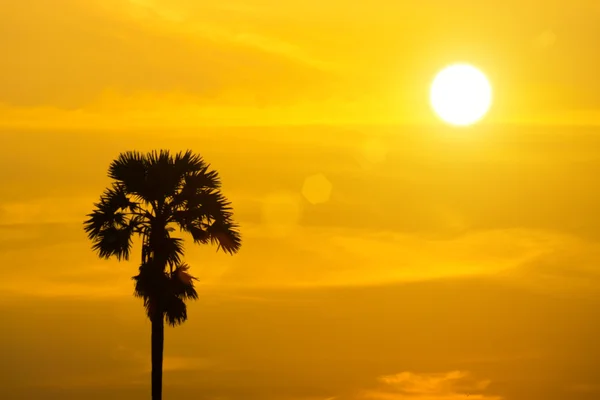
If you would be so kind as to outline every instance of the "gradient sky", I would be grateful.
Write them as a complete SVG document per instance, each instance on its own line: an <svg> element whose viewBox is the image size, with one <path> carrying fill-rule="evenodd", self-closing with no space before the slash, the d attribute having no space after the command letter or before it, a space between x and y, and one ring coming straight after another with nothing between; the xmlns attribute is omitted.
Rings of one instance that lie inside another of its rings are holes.
<svg viewBox="0 0 600 400"><path fill-rule="evenodd" d="M406 2L387 0L356 2L300 0L197 1L189 0L4 0L0 5L0 311L4 321L0 333L0 398L14 400L94 399L137 400L149 398L149 326L140 301L132 296L136 262L100 261L91 250L81 224L105 186L108 163L123 150L191 149L202 154L222 174L225 194L233 201L245 241L241 252L233 258L203 247L189 247L186 257L199 281L200 300L189 305L189 322L166 333L165 398L213 400L441 400L497 400L590 400L600 398L600 267L599 191L596 177L600 172L600 59L596 53L600 27L600 6L589 0L507 1L495 4L472 0ZM464 130L442 126L430 111L427 94L434 72L453 61L473 62L489 75L495 94L493 109L483 123Z"/></svg>

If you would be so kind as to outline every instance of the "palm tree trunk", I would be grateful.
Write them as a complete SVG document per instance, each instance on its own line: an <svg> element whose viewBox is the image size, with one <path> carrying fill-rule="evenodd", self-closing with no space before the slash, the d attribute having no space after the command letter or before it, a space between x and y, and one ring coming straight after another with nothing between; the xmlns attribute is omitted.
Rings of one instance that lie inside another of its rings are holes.
<svg viewBox="0 0 600 400"><path fill-rule="evenodd" d="M152 365L151 376L152 400L162 400L162 376L163 360L164 338L164 319L161 311L161 307L156 307L151 320L151 361Z"/></svg>

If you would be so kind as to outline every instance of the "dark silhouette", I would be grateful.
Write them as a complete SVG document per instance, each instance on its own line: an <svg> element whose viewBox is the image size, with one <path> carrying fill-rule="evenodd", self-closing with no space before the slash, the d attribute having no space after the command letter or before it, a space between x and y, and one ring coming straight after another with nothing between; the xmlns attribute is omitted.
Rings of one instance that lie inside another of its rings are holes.
<svg viewBox="0 0 600 400"><path fill-rule="evenodd" d="M167 149L143 154L136 152L125 152L110 164L108 176L115 181L102 195L100 201L84 223L85 229L99 257L107 259L114 256L119 260L129 258L134 235L142 237L141 265L135 278L135 295L142 298L151 324L152 400L162 400L162 370L165 320L172 326L183 323L187 318L186 299L197 299L197 294L193 284L194 278L188 274L188 267L182 260L184 250L182 238L170 237L176 226L191 235L195 243L213 243L229 254L237 253L241 245L241 239L237 225L232 221L232 209L230 203L220 191L221 182L216 171L210 169L200 156L189 151L172 156Z"/></svg>

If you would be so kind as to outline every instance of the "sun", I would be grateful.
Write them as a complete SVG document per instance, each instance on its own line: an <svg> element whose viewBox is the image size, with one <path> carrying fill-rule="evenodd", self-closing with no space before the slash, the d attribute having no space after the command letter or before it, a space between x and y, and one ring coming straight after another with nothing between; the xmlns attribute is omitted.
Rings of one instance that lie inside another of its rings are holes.
<svg viewBox="0 0 600 400"><path fill-rule="evenodd" d="M491 106L492 100L492 88L486 76L477 68L469 64L460 63L448 66L439 72L434 79L431 86L430 95L431 106L440 119L451 125L464 126L473 124L483 118Z"/></svg>

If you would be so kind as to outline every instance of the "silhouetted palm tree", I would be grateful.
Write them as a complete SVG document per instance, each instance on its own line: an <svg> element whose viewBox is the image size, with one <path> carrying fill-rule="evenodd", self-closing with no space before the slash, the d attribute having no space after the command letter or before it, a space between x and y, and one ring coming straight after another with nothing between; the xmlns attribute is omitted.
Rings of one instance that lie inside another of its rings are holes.
<svg viewBox="0 0 600 400"><path fill-rule="evenodd" d="M110 188L105 191L84 225L94 249L101 258L115 257L120 260L129 258L134 236L139 235L142 240L141 262L139 274L135 276L135 295L142 298L151 324L152 400L162 399L162 370L165 320L173 326L183 323L187 318L185 299L197 299L193 283L194 278L188 274L188 266L181 261L184 252L182 239L170 236L176 227L190 234L195 243L213 243L229 254L237 252L242 244L237 225L232 221L232 209L230 203L220 191L221 182L216 171L210 169L200 156L189 151L172 156L169 151L161 150L148 153L128 152L121 154L109 167L109 177L114 180Z"/></svg>

